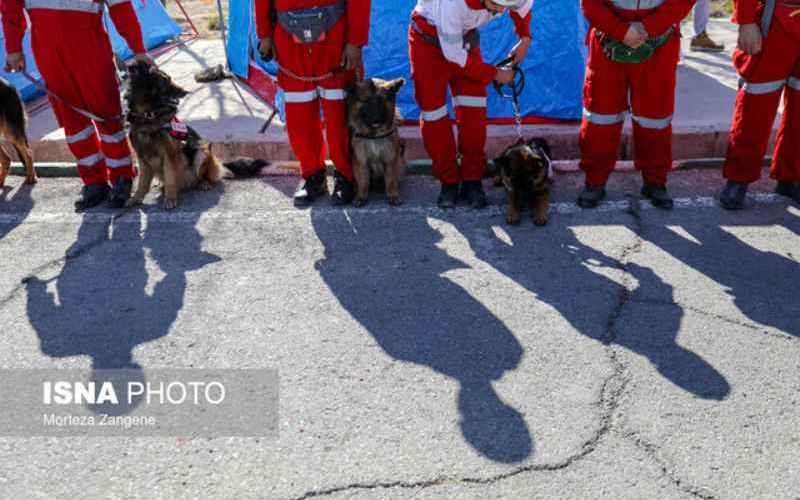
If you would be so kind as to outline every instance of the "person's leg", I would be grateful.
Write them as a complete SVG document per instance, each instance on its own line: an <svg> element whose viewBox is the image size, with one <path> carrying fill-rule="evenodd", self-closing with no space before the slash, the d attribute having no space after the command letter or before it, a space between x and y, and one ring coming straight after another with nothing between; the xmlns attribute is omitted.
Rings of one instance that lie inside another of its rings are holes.
<svg viewBox="0 0 800 500"><path fill-rule="evenodd" d="M773 156L770 177L783 184L800 184L800 178L800 54L798 54L796 68L788 80L784 96L784 109ZM800 203L800 185L794 189L794 197Z"/></svg>
<svg viewBox="0 0 800 500"><path fill-rule="evenodd" d="M604 186L617 161L621 134L628 107L628 83L625 65L611 61L603 52L598 40L593 37L590 43L590 52L583 92L584 109L580 135L581 162L580 167L585 173L585 183L588 188L600 188ZM585 206L592 206L597 203L590 203Z"/></svg>
<svg viewBox="0 0 800 500"><path fill-rule="evenodd" d="M484 208L487 203L482 183L486 168L487 160L485 151L487 119L487 95L485 86L470 80L456 77L451 82L451 87L458 128L458 148L461 159L461 174L462 180L461 195L468 205L474 208Z"/></svg>
<svg viewBox="0 0 800 500"><path fill-rule="evenodd" d="M707 27L710 17L710 0L697 0L693 11L694 25L694 31L695 37L706 32Z"/></svg>

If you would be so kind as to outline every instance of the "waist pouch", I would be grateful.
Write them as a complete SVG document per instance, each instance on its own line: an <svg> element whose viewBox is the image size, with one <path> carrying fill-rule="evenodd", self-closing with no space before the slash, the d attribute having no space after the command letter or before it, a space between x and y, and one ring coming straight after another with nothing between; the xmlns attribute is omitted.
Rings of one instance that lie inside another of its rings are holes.
<svg viewBox="0 0 800 500"><path fill-rule="evenodd" d="M470 50L473 48L480 46L480 34L477 28L466 32L463 36L463 45L465 49ZM441 49L441 44L439 38L424 32L422 28L417 24L416 20L412 19L411 24L412 29L426 42L440 49Z"/></svg>
<svg viewBox="0 0 800 500"><path fill-rule="evenodd" d="M327 32L343 17L346 12L346 6L345 1L334 5L319 7L315 7L307 9L282 12L276 12L277 22L287 31L292 34L297 41L304 44L314 43L322 39Z"/></svg>
<svg viewBox="0 0 800 500"><path fill-rule="evenodd" d="M639 64L648 60L655 54L656 50L665 44L674 33L674 28L671 28L658 37L648 39L642 46L637 49L631 48L619 41L614 39L602 32L596 30L596 35L600 43L604 53L610 60L621 63Z"/></svg>

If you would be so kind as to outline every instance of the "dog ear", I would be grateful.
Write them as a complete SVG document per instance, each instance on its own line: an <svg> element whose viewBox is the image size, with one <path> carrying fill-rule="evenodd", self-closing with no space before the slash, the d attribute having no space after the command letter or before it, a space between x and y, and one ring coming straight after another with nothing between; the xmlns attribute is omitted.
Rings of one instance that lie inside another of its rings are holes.
<svg viewBox="0 0 800 500"><path fill-rule="evenodd" d="M528 144L534 146L540 150L546 155L549 160L552 156L551 151L549 144L545 139L539 138L533 138Z"/></svg>
<svg viewBox="0 0 800 500"><path fill-rule="evenodd" d="M406 82L404 78L398 78L387 83L385 87L384 87L391 97L395 97L399 92Z"/></svg>

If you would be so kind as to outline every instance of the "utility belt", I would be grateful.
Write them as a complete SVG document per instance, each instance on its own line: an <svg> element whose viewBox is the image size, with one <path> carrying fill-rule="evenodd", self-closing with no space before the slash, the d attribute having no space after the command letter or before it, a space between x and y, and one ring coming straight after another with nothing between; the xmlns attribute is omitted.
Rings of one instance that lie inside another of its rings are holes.
<svg viewBox="0 0 800 500"><path fill-rule="evenodd" d="M303 44L311 44L325 39L327 32L333 28L346 13L346 2L342 1L339 3L321 7L314 7L306 9L280 12L276 12L277 22L288 32L293 35L296 42Z"/></svg>
<svg viewBox="0 0 800 500"><path fill-rule="evenodd" d="M595 30L596 35L606 56L611 60L615 62L637 64L642 63L650 59L660 47L667 43L670 38L675 32L675 28L671 28L658 37L648 39L643 45L636 49L630 48L622 42L614 39L599 30Z"/></svg>
<svg viewBox="0 0 800 500"><path fill-rule="evenodd" d="M411 23L411 27L420 37L424 41L429 44L441 49L441 43L438 37L425 32L418 22L416 18L412 15ZM480 47L480 34L477 29L473 29L464 33L463 38L463 46L468 51L475 47Z"/></svg>

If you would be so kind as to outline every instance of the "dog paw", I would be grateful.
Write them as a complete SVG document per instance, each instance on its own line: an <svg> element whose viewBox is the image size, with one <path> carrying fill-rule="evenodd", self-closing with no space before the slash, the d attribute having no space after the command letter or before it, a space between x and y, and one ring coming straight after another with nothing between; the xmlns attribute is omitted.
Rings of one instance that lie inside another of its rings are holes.
<svg viewBox="0 0 800 500"><path fill-rule="evenodd" d="M166 210L172 210L176 208L178 204L177 200L167 199L163 202L163 208Z"/></svg>
<svg viewBox="0 0 800 500"><path fill-rule="evenodd" d="M401 197L397 196L389 196L388 198L388 202L390 206L394 206L395 207L400 206L403 204L403 200Z"/></svg>
<svg viewBox="0 0 800 500"><path fill-rule="evenodd" d="M537 226L543 226L547 225L549 221L547 217L543 217L539 218L534 218L534 224Z"/></svg>
<svg viewBox="0 0 800 500"><path fill-rule="evenodd" d="M125 207L129 208L137 206L139 206L142 202L143 201L137 198L131 198L126 201L125 206Z"/></svg>
<svg viewBox="0 0 800 500"><path fill-rule="evenodd" d="M368 203L366 198L356 198L353 203L354 207L359 208L364 206Z"/></svg>

